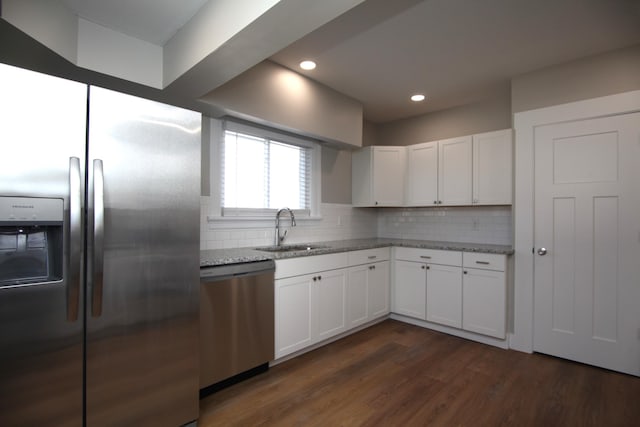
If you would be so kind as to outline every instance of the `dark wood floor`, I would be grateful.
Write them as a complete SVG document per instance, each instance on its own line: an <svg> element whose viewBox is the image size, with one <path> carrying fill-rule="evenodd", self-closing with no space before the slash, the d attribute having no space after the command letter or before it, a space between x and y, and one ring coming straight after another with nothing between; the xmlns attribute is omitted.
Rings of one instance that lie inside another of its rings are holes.
<svg viewBox="0 0 640 427"><path fill-rule="evenodd" d="M387 320L363 331L271 368L268 372L218 392L201 401L199 427L228 426L500 426L640 426L640 379L547 356L499 349L391 320Z"/></svg>

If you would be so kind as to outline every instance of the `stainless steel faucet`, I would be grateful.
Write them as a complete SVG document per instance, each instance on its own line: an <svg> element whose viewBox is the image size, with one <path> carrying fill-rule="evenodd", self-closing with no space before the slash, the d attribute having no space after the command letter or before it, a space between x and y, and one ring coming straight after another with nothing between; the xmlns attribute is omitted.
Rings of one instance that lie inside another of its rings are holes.
<svg viewBox="0 0 640 427"><path fill-rule="evenodd" d="M279 210L276 215L275 230L275 245L278 246L283 242L287 234L288 230L285 230L283 235L280 237L280 216L283 211L287 211L291 218L291 227L296 226L295 216L291 209L286 207Z"/></svg>

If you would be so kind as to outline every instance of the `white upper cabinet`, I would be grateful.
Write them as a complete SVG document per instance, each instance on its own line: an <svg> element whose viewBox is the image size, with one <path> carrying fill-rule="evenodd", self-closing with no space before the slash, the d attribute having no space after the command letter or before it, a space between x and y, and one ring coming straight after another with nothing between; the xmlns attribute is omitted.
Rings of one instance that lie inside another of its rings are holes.
<svg viewBox="0 0 640 427"><path fill-rule="evenodd" d="M423 206L436 205L438 201L438 141L407 146L407 164L406 199L407 205L414 206Z"/></svg>
<svg viewBox="0 0 640 427"><path fill-rule="evenodd" d="M472 201L472 136L456 138L438 141L438 204L447 205L470 205Z"/></svg>
<svg viewBox="0 0 640 427"><path fill-rule="evenodd" d="M512 129L496 131L411 145L406 147L386 146L367 147L352 154L352 194L354 206L435 206L510 205L512 201L513 176L512 153Z"/></svg>
<svg viewBox="0 0 640 427"><path fill-rule="evenodd" d="M470 205L472 201L472 136L455 138L407 146L406 197L406 206L462 205Z"/></svg>
<svg viewBox="0 0 640 427"><path fill-rule="evenodd" d="M405 163L406 153L405 147L385 146L376 146L374 147L367 147L352 153L352 198L354 206L402 206L404 201Z"/></svg>
<svg viewBox="0 0 640 427"><path fill-rule="evenodd" d="M512 183L513 179L512 168L512 133L510 129L473 135L473 204L480 205L508 205L512 203Z"/></svg>

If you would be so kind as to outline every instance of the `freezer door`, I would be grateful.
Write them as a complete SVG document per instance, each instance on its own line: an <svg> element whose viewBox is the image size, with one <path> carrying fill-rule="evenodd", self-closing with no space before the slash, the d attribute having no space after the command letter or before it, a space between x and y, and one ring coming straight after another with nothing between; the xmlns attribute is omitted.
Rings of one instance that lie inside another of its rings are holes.
<svg viewBox="0 0 640 427"><path fill-rule="evenodd" d="M82 333L83 321L81 301L83 297L80 286L82 249L80 215L83 201L87 86L82 84L0 64L0 197L12 201L8 207L29 210L42 204L50 204L57 210L62 209L62 234L57 230L50 233L43 227L41 237L47 234L49 249L57 251L51 260L63 269L52 275L43 270L42 279L16 283L15 275L5 271L5 279L0 287L0 426L46 426L50 425L77 426L82 425ZM10 245L11 236L16 236L13 226L5 224L1 228L6 238L0 248L0 256L12 256L21 245ZM23 246L31 250L44 244L42 239L32 244L28 239L39 234L36 225L31 225ZM70 243L70 192L74 220L75 240ZM36 278L37 274L24 267L20 276ZM7 269L17 267L7 262L0 267ZM24 262L14 255L15 262Z"/></svg>
<svg viewBox="0 0 640 427"><path fill-rule="evenodd" d="M199 281L200 114L91 86L89 113L88 232L89 236L86 385L87 426L123 425L178 426L194 420L198 417L198 303Z"/></svg>

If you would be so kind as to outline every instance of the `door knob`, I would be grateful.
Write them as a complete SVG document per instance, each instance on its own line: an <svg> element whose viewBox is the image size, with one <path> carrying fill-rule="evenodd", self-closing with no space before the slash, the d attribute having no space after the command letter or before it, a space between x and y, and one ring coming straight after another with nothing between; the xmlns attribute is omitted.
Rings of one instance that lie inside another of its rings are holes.
<svg viewBox="0 0 640 427"><path fill-rule="evenodd" d="M538 255L542 256L546 255L547 251L547 249L543 247L541 248L539 248L537 252L538 254Z"/></svg>

